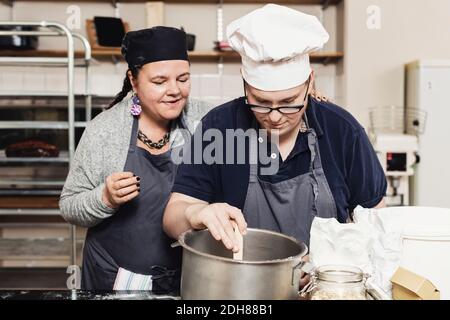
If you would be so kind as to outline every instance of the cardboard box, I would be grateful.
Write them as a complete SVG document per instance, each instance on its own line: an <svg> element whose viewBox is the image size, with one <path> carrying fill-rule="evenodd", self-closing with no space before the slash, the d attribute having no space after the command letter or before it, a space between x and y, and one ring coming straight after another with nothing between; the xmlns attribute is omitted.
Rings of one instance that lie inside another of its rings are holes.
<svg viewBox="0 0 450 320"><path fill-rule="evenodd" d="M412 272L400 266L391 278L392 288L392 296L394 300L440 300L440 293L438 289L428 280L423 277Z"/></svg>

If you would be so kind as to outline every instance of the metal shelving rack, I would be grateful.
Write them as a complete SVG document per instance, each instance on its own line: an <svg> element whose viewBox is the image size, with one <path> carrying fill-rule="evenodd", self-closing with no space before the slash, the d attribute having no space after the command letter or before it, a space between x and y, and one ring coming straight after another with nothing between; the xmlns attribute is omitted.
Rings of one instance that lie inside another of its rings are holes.
<svg viewBox="0 0 450 320"><path fill-rule="evenodd" d="M65 37L67 44L67 56L63 57L28 57L4 56L0 57L0 66L28 66L51 67L63 67L67 69L67 93L55 92L32 92L24 91L4 92L0 95L17 96L67 96L67 110L68 114L67 121L0 121L0 130L5 129L55 129L68 131L68 151L62 151L58 158L7 158L2 151L0 155L0 163L67 163L70 168L75 153L75 127L85 127L87 122L91 119L92 109L92 97L90 93L90 74L89 67L91 59L91 48L87 39L79 34L73 33L61 23L44 21L40 22L6 22L0 21L0 26L21 26L36 27L34 31L0 31L0 36L27 36L50 37ZM85 71L85 122L75 122L74 67L83 67ZM53 216L61 214L58 209L47 209L12 208L8 209L0 209L0 215L20 215L39 216L46 215ZM45 180L1 179L0 186L15 185L28 185L44 187L57 186L61 188L65 181ZM75 226L70 225L70 259L72 265L76 265L77 239ZM75 38L80 40L84 48L84 57L75 59L74 42ZM55 194L55 190L40 190L36 193L40 195L49 194ZM31 191L19 191L19 194L29 195Z"/></svg>

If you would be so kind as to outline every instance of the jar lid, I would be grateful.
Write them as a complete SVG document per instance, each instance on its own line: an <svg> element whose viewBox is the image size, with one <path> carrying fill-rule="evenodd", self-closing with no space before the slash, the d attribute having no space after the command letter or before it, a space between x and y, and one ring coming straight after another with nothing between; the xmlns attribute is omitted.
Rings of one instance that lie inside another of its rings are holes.
<svg viewBox="0 0 450 320"><path fill-rule="evenodd" d="M327 265L319 267L315 270L315 275L318 280L331 282L342 283L353 283L360 282L364 280L364 273L360 268L352 266L340 265Z"/></svg>

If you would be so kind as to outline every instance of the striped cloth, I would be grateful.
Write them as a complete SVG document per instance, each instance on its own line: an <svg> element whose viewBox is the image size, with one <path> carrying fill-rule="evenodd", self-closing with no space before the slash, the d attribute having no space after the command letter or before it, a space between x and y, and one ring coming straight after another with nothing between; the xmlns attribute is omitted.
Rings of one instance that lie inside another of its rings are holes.
<svg viewBox="0 0 450 320"><path fill-rule="evenodd" d="M113 290L143 290L152 291L152 275L145 275L134 273L123 268L119 268L115 281L114 285Z"/></svg>

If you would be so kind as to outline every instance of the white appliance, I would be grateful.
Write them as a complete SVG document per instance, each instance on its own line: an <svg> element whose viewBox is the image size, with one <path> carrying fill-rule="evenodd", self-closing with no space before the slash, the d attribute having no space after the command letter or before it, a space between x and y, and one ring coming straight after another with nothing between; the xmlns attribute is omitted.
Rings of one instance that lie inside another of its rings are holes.
<svg viewBox="0 0 450 320"><path fill-rule="evenodd" d="M385 199L387 206L406 206L410 204L409 195L409 177L414 174L413 166L415 165L417 160L418 144L417 136L398 133L379 133L377 134L371 134L371 141L373 145L388 181L388 188Z"/></svg>
<svg viewBox="0 0 450 320"><path fill-rule="evenodd" d="M419 137L420 162L415 167L415 175L411 177L411 195L412 204L419 206L429 206L450 208L450 60L420 60L406 65L406 107L411 108L416 108L427 112L426 129Z"/></svg>
<svg viewBox="0 0 450 320"><path fill-rule="evenodd" d="M379 159L381 165L386 175L388 184L385 200L387 206L406 206L410 205L409 194L410 194L409 179L414 173L414 166L419 159L418 154L419 150L417 134L422 133L426 120L426 116L425 112L421 112L400 106L391 105L389 106L380 106L372 108L369 113L370 123L369 137Z"/></svg>

